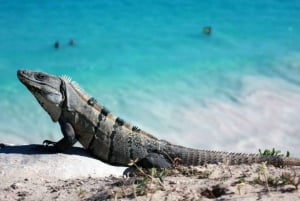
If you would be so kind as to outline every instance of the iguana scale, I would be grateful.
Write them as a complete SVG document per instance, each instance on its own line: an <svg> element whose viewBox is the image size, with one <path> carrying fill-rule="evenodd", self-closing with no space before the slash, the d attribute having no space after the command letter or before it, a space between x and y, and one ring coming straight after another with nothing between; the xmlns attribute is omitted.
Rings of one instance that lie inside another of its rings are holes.
<svg viewBox="0 0 300 201"><path fill-rule="evenodd" d="M207 164L225 163L230 165L239 164L248 164L266 162L275 166L282 166L286 165L295 166L300 166L300 159L280 156L268 156L257 154L249 154L222 152L194 149L172 144L164 140L160 140L148 133L136 127L131 125L120 118L113 115L105 108L101 105L97 103L95 99L89 96L80 89L77 84L73 82L68 78L51 75L41 72L37 72L26 70L18 70L17 74L20 81L27 87L54 122L58 122L64 137L59 142L53 142L46 140L43 142L47 145L53 144L55 149L62 152L72 146L77 140L81 143L83 147L91 153L97 158L112 165L129 166L129 163L136 160L136 164L142 167L149 168L153 167L164 168L171 167L175 159L179 159L180 163L185 166L193 166Z"/></svg>

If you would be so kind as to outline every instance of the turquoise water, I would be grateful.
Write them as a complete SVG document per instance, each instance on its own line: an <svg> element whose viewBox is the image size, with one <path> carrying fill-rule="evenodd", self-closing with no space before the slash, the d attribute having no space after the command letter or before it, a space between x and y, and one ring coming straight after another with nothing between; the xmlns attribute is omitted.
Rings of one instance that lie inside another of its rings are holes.
<svg viewBox="0 0 300 201"><path fill-rule="evenodd" d="M16 69L23 68L43 71L58 75L69 75L100 102L117 115L160 137L179 144L199 148L234 151L256 152L260 148L277 148L283 150L290 150L293 155L299 156L300 136L300 1L241 1L235 0L221 1L139 1L135 0L101 1L92 0L87 2L70 0L58 1L27 1L23 4L16 0L2 2L0 9L0 112L0 142L11 143L40 143L45 139L58 140L61 136L59 126L53 123L25 87L20 84L16 77ZM212 33L209 37L201 33L204 26L212 26ZM57 51L53 47L54 41L59 41L61 46ZM72 37L77 44L73 47L67 44Z"/></svg>

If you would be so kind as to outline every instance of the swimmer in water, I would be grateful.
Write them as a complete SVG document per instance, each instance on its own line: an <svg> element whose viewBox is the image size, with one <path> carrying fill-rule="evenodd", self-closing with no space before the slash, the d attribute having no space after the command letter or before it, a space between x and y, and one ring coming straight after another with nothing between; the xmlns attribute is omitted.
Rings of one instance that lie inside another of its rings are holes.
<svg viewBox="0 0 300 201"><path fill-rule="evenodd" d="M71 46L75 46L75 41L72 39L70 39L69 44Z"/></svg>
<svg viewBox="0 0 300 201"><path fill-rule="evenodd" d="M209 26L207 26L203 28L203 34L208 35L210 35L212 31L212 28Z"/></svg>
<svg viewBox="0 0 300 201"><path fill-rule="evenodd" d="M57 49L61 48L60 47L60 45L58 41L57 40L54 44L54 48Z"/></svg>

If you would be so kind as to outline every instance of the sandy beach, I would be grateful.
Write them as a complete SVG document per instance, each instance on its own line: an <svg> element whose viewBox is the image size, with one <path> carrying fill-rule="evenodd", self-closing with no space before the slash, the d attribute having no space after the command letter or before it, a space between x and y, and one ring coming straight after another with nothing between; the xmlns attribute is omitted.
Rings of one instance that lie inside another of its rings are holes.
<svg viewBox="0 0 300 201"><path fill-rule="evenodd" d="M0 200L300 200L300 191L297 189L300 182L300 168L294 167L289 167L277 168L260 164L233 166L227 166L223 164L194 167L178 167L172 170L154 171L138 171L131 177L127 177L123 176L124 167L116 167L105 164L98 160L93 158L81 148L75 147L70 150L66 153L48 153L44 146L36 145L2 145L0 151L0 173L1 177L0 190Z"/></svg>

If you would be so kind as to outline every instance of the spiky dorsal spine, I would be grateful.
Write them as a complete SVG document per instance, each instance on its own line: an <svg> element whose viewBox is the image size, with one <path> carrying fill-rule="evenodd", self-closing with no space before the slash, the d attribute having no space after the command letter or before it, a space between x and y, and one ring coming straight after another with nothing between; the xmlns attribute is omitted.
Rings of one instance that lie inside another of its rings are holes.
<svg viewBox="0 0 300 201"><path fill-rule="evenodd" d="M72 78L66 75L63 75L59 77L64 81L68 83L71 83L72 82Z"/></svg>
<svg viewBox="0 0 300 201"><path fill-rule="evenodd" d="M77 92L81 96L88 100L90 97L80 86L76 81L72 81L72 78L71 77L66 75L63 75L59 77L68 84L70 84Z"/></svg>

